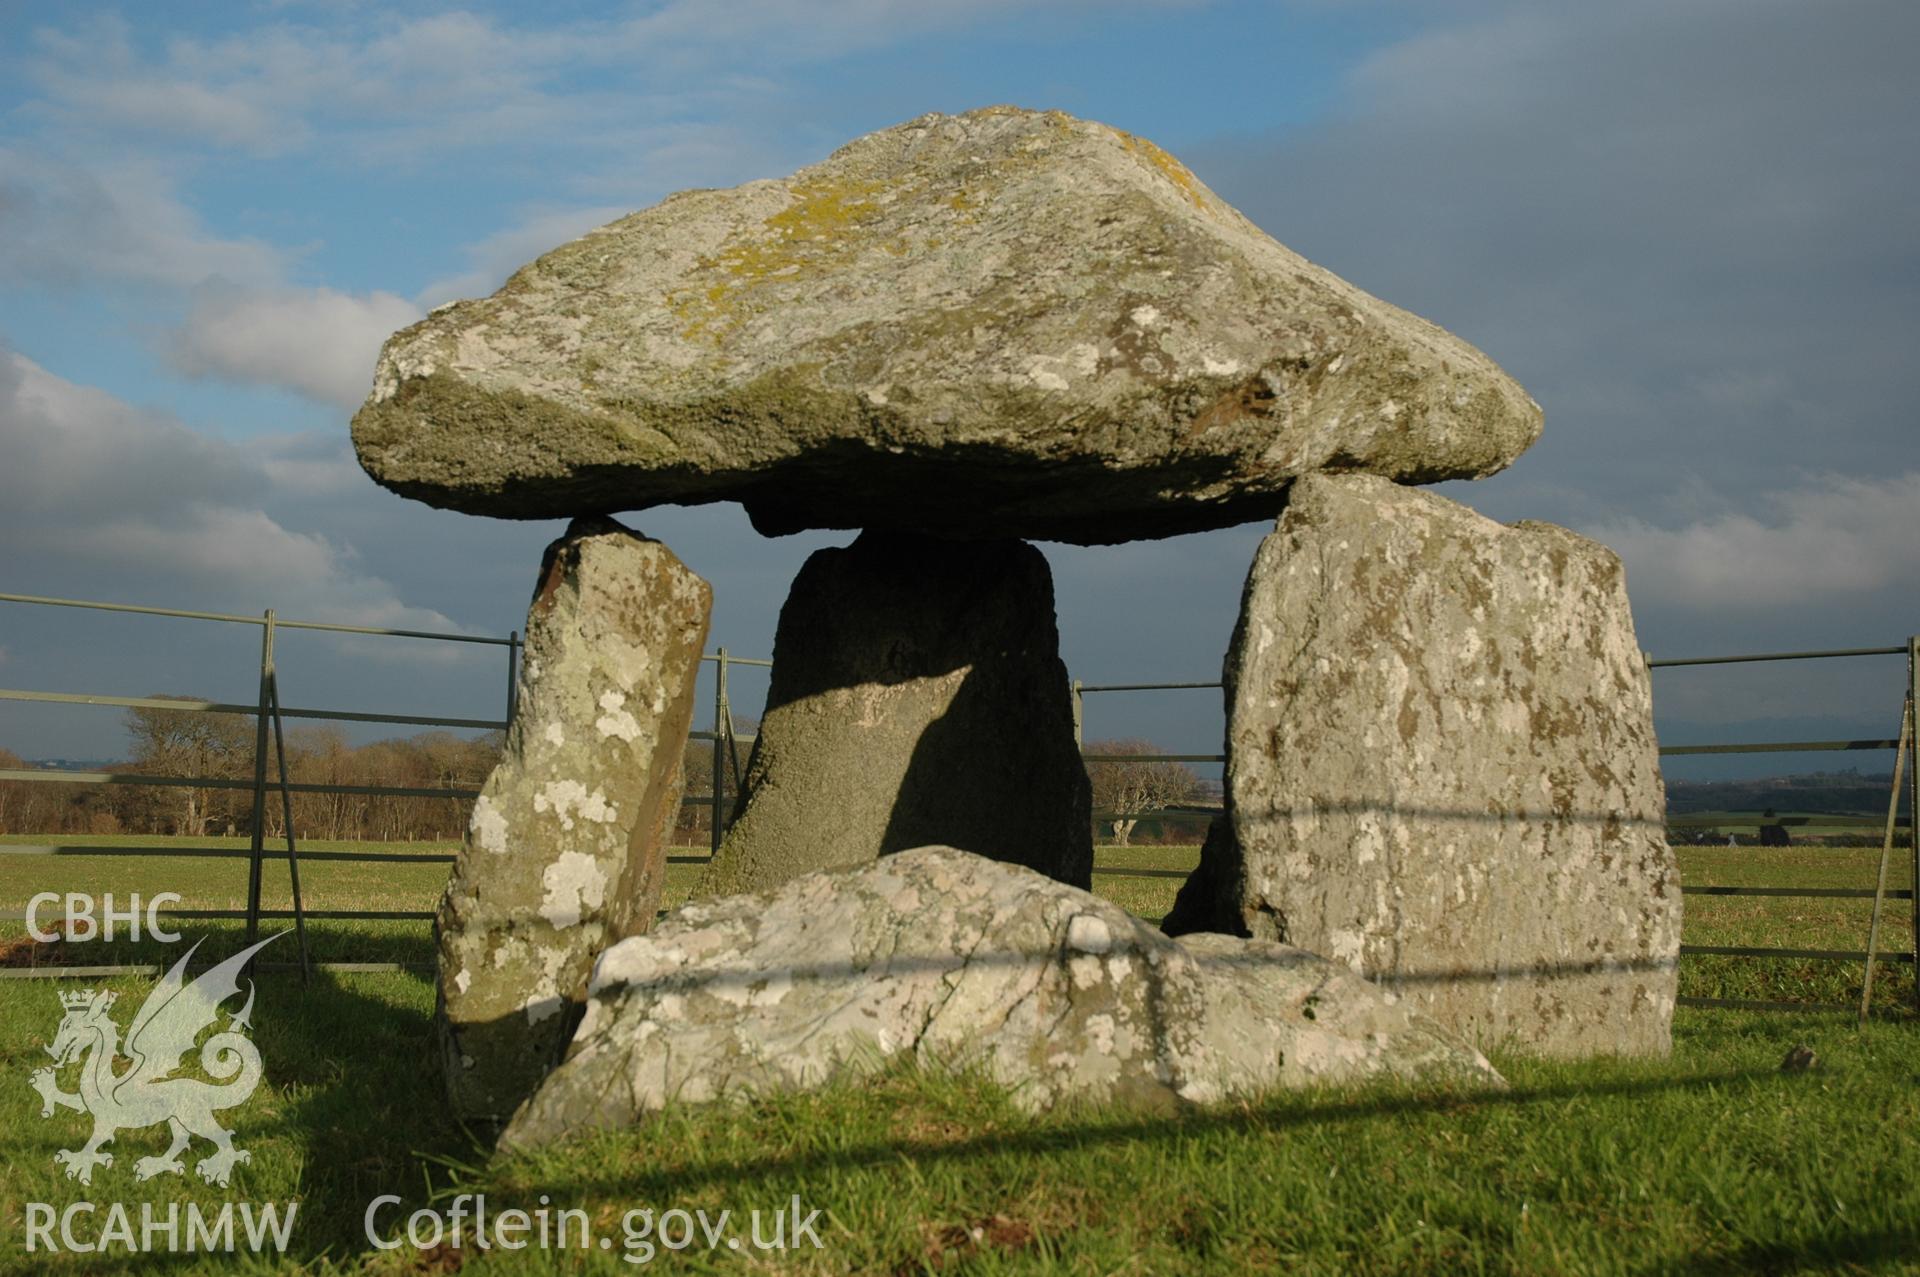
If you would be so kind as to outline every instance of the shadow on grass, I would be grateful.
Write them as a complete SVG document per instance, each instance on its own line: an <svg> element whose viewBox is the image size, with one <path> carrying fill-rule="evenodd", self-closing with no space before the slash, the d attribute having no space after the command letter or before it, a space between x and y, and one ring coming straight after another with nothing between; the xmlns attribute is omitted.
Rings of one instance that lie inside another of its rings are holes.
<svg viewBox="0 0 1920 1277"><path fill-rule="evenodd" d="M734 1186L759 1180L874 1168L902 1162L943 1162L990 1156L1070 1152L1097 1146L1175 1139L1222 1130L1255 1129L1272 1132L1291 1128L1362 1121L1379 1117L1457 1112L1617 1096L1639 1097L1779 1079L1773 1070L1731 1070L1680 1078L1638 1078L1495 1090L1362 1094L1321 1102L1297 1095L1253 1108L1195 1110L1188 1113L990 1134L950 1141L886 1140L796 1156L718 1161L703 1165L676 1165L638 1174L588 1175L539 1182L539 1191L555 1196L611 1193L659 1195L711 1184ZM608 1138L604 1131L543 1149L510 1156L498 1169L536 1170L545 1156L567 1146Z"/></svg>
<svg viewBox="0 0 1920 1277"><path fill-rule="evenodd" d="M446 1161L469 1163L485 1158L485 1149L448 1116L431 1035L431 993L419 1005L361 990L373 978L317 972L303 989L296 973L262 974L262 1010L253 1037L261 1052L265 1075L279 1096L276 1114L250 1131L252 1138L292 1142L300 1163L299 1190L303 1198L293 1254L352 1253L366 1249L361 1220L369 1200L386 1192L401 1195L411 1208L427 1200L429 1165ZM399 974L378 976L377 982L425 983Z"/></svg>
<svg viewBox="0 0 1920 1277"><path fill-rule="evenodd" d="M1754 1242L1727 1253L1692 1256L1678 1264L1662 1264L1643 1270L1648 1274L1683 1274L1687 1277L1745 1277L1750 1274L1790 1273L1838 1268L1848 1270L1895 1261L1912 1262L1920 1253L1920 1227L1814 1236L1783 1242Z"/></svg>
<svg viewBox="0 0 1920 1277"><path fill-rule="evenodd" d="M166 1132L156 1124L123 1127L107 1147L116 1159L85 1186L62 1177L55 1152L79 1146L87 1132L85 1115L58 1111L44 1121L25 1084L28 1072L49 1062L45 1050L61 1017L58 995L73 988L45 981L6 990L15 1034L0 1057L12 1095L0 1129L11 1189L59 1207L88 1200L123 1201L137 1212L141 1203L195 1203L216 1211L224 1202L300 1202L284 1263L356 1256L367 1248L361 1222L369 1200L384 1193L399 1194L409 1211L425 1203L437 1180L451 1178L453 1165L480 1163L486 1150L448 1116L431 1036L432 982L411 974L339 975L317 971L305 987L295 972L263 972L255 978L250 1036L261 1054L263 1081L242 1106L221 1112L218 1120L250 1156L226 1189L203 1184L193 1170L210 1148L198 1139L188 1149L182 1174L141 1182L134 1172L138 1157L162 1150ZM143 1270L204 1266L205 1256L152 1254L126 1258L125 1268ZM146 978L128 977L110 984L128 1007L138 1007L158 985ZM191 1055L183 1062L190 1075L198 1069ZM62 1081L68 1090L77 1080L70 1071Z"/></svg>

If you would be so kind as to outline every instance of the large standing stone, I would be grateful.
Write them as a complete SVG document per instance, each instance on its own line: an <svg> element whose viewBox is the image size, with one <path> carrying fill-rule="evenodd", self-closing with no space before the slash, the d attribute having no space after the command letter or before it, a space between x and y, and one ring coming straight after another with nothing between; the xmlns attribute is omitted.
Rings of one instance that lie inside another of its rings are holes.
<svg viewBox="0 0 1920 1277"><path fill-rule="evenodd" d="M1089 885L1092 859L1089 782L1075 742L1069 682L1058 649L1050 570L1037 548L1015 541L961 543L869 531L847 547L817 551L802 567L779 616L768 702L742 785L740 815L708 871L702 890L719 894L768 888L815 869L858 864L890 852L937 842L1028 866L1066 883Z"/></svg>
<svg viewBox="0 0 1920 1277"><path fill-rule="evenodd" d="M1675 864L1664 838L1664 802L1645 663L1634 634L1620 561L1605 548L1551 524L1500 525L1442 497L1353 474L1303 479L1251 569L1226 667L1229 820L1171 916L1169 930L1226 930L1283 940L1352 965L1484 1045L1507 1040L1551 1054L1666 1051L1675 996L1681 901Z"/></svg>
<svg viewBox="0 0 1920 1277"><path fill-rule="evenodd" d="M567 1057L507 1127L503 1143L528 1147L586 1129L626 1126L671 1103L813 1088L872 1072L903 1055L934 1066L978 1066L1033 1110L1075 1098L1155 1109L1259 1094L1267 1089L1432 1074L1497 1087L1503 1081L1482 1056L1399 1001L1335 964L1286 946L1214 935L1175 943L1107 901L1024 870L939 846L912 850L864 867L807 875L776 891L690 903L671 914L651 933L608 949L595 969L588 1011Z"/></svg>
<svg viewBox="0 0 1920 1277"><path fill-rule="evenodd" d="M957 116L929 115L860 139L785 180L680 194L557 249L515 274L494 297L449 305L389 340L352 434L363 466L383 485L432 504L495 516L540 517L727 499L743 501L762 530L881 527L962 536L1109 542L1224 526L1277 514L1293 477L1322 468L1375 471L1409 483L1482 475L1505 467L1539 434L1539 407L1479 350L1296 256L1219 199L1178 162L1144 139L1063 114L996 107Z"/></svg>
<svg viewBox="0 0 1920 1277"><path fill-rule="evenodd" d="M665 841L677 808L697 670L708 627L711 591L665 547L603 518L577 520L547 551L528 618L523 683L502 759L484 785L438 916L439 1030L450 1097L457 1114L476 1121L504 1120L559 1058L573 1030L593 960L606 945L651 926L663 886Z"/></svg>

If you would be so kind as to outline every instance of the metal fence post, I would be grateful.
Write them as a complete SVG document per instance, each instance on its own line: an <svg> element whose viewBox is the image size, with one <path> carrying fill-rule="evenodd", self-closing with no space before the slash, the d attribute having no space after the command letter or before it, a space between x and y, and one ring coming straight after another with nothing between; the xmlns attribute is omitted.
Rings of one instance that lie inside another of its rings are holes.
<svg viewBox="0 0 1920 1277"><path fill-rule="evenodd" d="M1912 699L1906 699L1903 704L1888 810L1873 900L1858 1023L1864 1025L1869 1018L1889 864L1893 849L1903 785L1905 781L1904 770L1915 727L1915 705Z"/></svg>
<svg viewBox="0 0 1920 1277"><path fill-rule="evenodd" d="M710 809L710 837L711 853L718 854L723 836L723 812L725 789L724 777L725 755L724 725L731 715L728 700L728 651L724 646L717 649L712 751L712 805Z"/></svg>
<svg viewBox="0 0 1920 1277"><path fill-rule="evenodd" d="M510 728L517 706L519 654L520 642L518 631L514 629L508 636L507 701L505 718Z"/></svg>
<svg viewBox="0 0 1920 1277"><path fill-rule="evenodd" d="M262 871L270 700L273 676L274 611L269 608L264 614L256 734L246 938L249 946L257 940L262 889Z"/></svg>
<svg viewBox="0 0 1920 1277"><path fill-rule="evenodd" d="M274 741L282 803L283 821L301 977L303 985L309 982L311 966L304 924L304 905L301 891L290 778L282 715L277 690L277 671L269 680L272 699Z"/></svg>
<svg viewBox="0 0 1920 1277"><path fill-rule="evenodd" d="M1081 680L1075 679L1071 683L1071 704L1074 741L1077 751L1083 749L1083 697Z"/></svg>
<svg viewBox="0 0 1920 1277"><path fill-rule="evenodd" d="M1909 762L1908 772L1909 794L1908 822L1912 872L1912 950L1915 956L1911 965L1914 981L1915 1008L1920 1008L1920 698L1920 664L1920 636L1910 636L1908 642L1908 703L1913 706L1916 719L1914 731L1909 739Z"/></svg>

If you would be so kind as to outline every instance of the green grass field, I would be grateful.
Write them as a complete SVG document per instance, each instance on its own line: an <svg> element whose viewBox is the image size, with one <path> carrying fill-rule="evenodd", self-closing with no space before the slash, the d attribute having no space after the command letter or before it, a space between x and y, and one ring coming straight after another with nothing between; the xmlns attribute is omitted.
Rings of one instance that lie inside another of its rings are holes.
<svg viewBox="0 0 1920 1277"><path fill-rule="evenodd" d="M498 1162L442 1116L428 1035L434 993L425 974L321 974L304 990L293 974L263 974L254 1026L268 1081L226 1119L254 1160L237 1171L233 1197L300 1203L288 1255L125 1258L22 1251L27 1203L194 1202L212 1213L231 1195L175 1176L136 1184L128 1168L166 1143L159 1128L124 1131L90 1191L63 1179L52 1155L84 1139L84 1119L65 1110L44 1121L27 1079L60 1017L55 981L0 980L0 1272L306 1272L632 1271L650 1237L628 1244L621 1220L633 1209L767 1210L796 1196L819 1215L819 1251L656 1250L648 1267L687 1272L1024 1272L1573 1273L1920 1272L1920 1025L1909 1016L1911 974L1885 968L1885 1016L1861 1031L1846 1017L1681 1010L1670 1060L1561 1063L1497 1054L1513 1088L1499 1095L1402 1086L1298 1094L1160 1119L1089 1109L1028 1117L981 1080L908 1073L812 1096L677 1112L636 1130ZM578 1208L612 1247L579 1252L375 1251L364 1236L361 1216L377 1194L405 1199L381 1218L389 1235L408 1210L483 1191L492 1210ZM0 851L0 900L15 908L36 890L180 892L189 907L238 907L245 898L245 861L7 855ZM1865 944L1866 901L1688 897L1688 942L1858 949ZM1781 886L1870 886L1877 851L1693 848L1680 851L1686 881ZM1841 1002L1858 995L1859 965L1683 959L1683 993ZM309 862L302 870L308 908L431 909L445 866ZM1159 917L1197 854L1193 848L1101 848L1095 889L1145 917ZM424 923L315 923L311 940L319 960L423 961L431 957ZM61 961L171 960L177 949L71 945ZM1886 947L1910 949L1909 904L1890 908ZM1778 1071L1783 1053L1809 1043L1821 1062L1804 1075ZM189 933L230 948L237 925L213 922ZM287 903L283 866L267 876L268 904ZM674 865L670 891L684 895L699 866ZM150 979L92 981L143 998ZM164 850L165 839L98 840Z"/></svg>

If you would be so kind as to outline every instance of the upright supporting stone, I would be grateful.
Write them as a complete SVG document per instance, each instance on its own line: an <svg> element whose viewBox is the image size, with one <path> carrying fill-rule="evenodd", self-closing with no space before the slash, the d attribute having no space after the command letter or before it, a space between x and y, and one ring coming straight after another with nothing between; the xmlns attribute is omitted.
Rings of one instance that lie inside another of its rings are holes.
<svg viewBox="0 0 1920 1277"><path fill-rule="evenodd" d="M1681 911L1678 875L1664 836L1664 802L1645 661L1636 643L1620 563L1607 549L1550 524L1501 525L1438 496L1365 475L1303 478L1253 564L1226 667L1229 819L1170 917L1171 931L1225 930L1280 940L1339 960L1406 995L1438 1020L1486 1046L1506 1041L1547 1054L1662 1053L1670 1046Z"/></svg>
<svg viewBox="0 0 1920 1277"><path fill-rule="evenodd" d="M528 619L523 682L503 756L475 802L470 828L438 914L439 1029L450 1098L457 1114L480 1123L501 1123L557 1062L572 1033L593 961L605 946L651 927L664 879L664 847L680 798L682 764L692 713L695 678L708 627L712 591L665 547L604 518L579 519L547 551Z"/></svg>
<svg viewBox="0 0 1920 1277"><path fill-rule="evenodd" d="M907 848L938 843L1028 867L1074 886L1089 886L1092 857L1089 782L1075 743L1068 679L1058 652L1050 570L1038 550L1017 540L953 543L905 534L868 531L846 548L817 551L800 570L779 618L768 702L744 779L739 817L709 868L702 890L718 895L771 888L812 870L856 865Z"/></svg>

